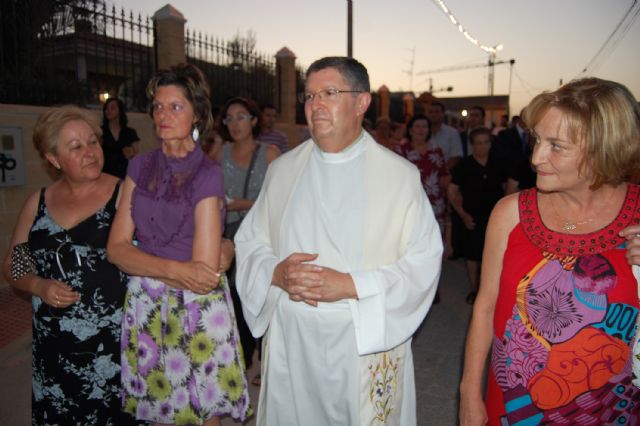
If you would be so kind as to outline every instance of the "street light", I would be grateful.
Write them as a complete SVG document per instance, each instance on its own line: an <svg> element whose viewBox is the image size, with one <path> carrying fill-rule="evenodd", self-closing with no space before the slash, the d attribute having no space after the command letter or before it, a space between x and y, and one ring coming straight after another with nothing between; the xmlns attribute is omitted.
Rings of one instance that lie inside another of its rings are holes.
<svg viewBox="0 0 640 426"><path fill-rule="evenodd" d="M495 66L497 50L498 51L502 50L504 46L502 44L498 44L498 45L484 49L482 49L486 51L490 54L489 61L489 66L488 87L489 95L493 98L494 92Z"/></svg>

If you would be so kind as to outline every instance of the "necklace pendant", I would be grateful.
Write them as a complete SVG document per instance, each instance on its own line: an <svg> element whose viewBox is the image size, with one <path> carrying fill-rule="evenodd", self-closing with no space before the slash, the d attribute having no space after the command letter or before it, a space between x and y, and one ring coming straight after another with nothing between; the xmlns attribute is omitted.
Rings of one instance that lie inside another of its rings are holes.
<svg viewBox="0 0 640 426"><path fill-rule="evenodd" d="M565 231L572 231L576 229L577 227L577 225L573 223L566 221L565 221L562 227L562 230Z"/></svg>

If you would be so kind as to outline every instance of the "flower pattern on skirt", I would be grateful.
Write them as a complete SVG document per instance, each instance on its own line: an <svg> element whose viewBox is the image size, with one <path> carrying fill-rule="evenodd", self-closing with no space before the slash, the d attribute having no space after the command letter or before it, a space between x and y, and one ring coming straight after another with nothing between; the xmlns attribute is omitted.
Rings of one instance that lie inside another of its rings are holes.
<svg viewBox="0 0 640 426"><path fill-rule="evenodd" d="M129 280L122 329L121 347L122 351L122 399L125 411L134 415L139 419L163 423L186 424L200 424L214 416L228 415L241 422L252 414L236 325L235 317L226 278L221 276L220 285L210 293L202 296L167 286L161 281L146 277L132 276Z"/></svg>

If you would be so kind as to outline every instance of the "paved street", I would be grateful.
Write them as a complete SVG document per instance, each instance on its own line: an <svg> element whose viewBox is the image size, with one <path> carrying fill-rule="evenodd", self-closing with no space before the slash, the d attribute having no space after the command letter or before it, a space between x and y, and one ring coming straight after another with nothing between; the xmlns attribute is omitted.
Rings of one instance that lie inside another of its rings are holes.
<svg viewBox="0 0 640 426"><path fill-rule="evenodd" d="M460 376L465 333L471 310L464 300L467 292L467 279L462 261L446 261L444 267L440 287L441 303L434 306L414 339L413 347L415 366L418 415L418 425L454 426L457 421L457 388ZM11 426L30 426L30 387L31 359L30 348L31 340L30 331L26 325L24 318L29 316L29 305L17 298L6 288L0 288L0 313L11 313L13 320L2 324L5 341L0 340L0 424ZM250 384L252 401L256 404L258 388ZM232 420L226 419L221 423L225 426L237 425ZM257 366L247 373L250 379L255 376ZM13 311L17 305L24 311L17 314ZM245 425L255 425L253 418Z"/></svg>

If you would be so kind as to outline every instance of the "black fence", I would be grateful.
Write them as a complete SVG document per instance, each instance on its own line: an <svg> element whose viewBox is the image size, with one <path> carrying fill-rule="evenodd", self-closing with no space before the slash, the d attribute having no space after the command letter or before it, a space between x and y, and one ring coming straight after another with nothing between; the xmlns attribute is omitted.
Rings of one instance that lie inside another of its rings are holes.
<svg viewBox="0 0 640 426"><path fill-rule="evenodd" d="M142 110L147 106L144 92L149 76L154 72L153 27L150 18L108 6L102 0L68 2L56 1L46 1L2 2L0 18L2 22L0 60L0 102L35 105L48 105L70 103L85 105L99 104L107 96L117 96L124 100L132 110Z"/></svg>
<svg viewBox="0 0 640 426"><path fill-rule="evenodd" d="M253 43L249 40L238 37L226 42L214 37L187 29L185 39L187 61L198 66L209 79L213 104L220 106L232 97L240 96L252 99L259 104L274 103L276 87L275 83L276 65L274 56L255 52Z"/></svg>
<svg viewBox="0 0 640 426"><path fill-rule="evenodd" d="M145 111L148 103L145 92L146 84L156 69L156 37L152 18L107 5L106 0L12 0L0 2L0 103L9 103L44 106L69 103L91 106L99 105L108 96L121 98L131 111ZM212 102L219 106L232 96L245 96L261 103L276 103L275 60L274 56L254 52L255 41L238 37L229 42L187 30L184 39L187 61L200 67L208 77L212 90Z"/></svg>

